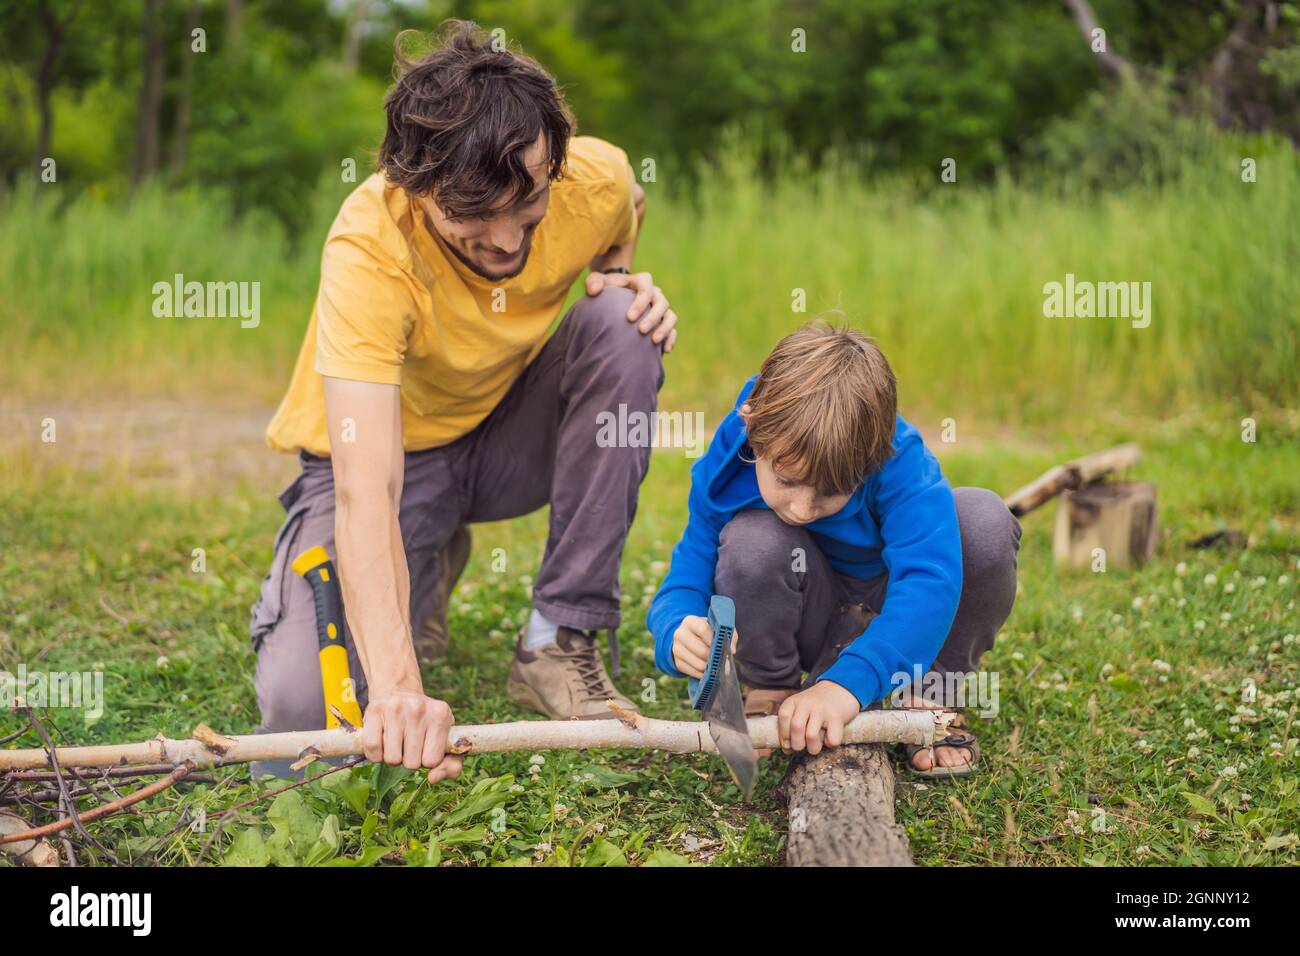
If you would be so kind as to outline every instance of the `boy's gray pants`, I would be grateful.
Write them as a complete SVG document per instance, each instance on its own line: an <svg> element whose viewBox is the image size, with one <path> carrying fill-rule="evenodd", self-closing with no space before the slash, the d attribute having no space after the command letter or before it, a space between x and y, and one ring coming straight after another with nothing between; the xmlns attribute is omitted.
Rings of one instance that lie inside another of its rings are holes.
<svg viewBox="0 0 1300 956"><path fill-rule="evenodd" d="M617 628L620 622L619 568L625 540L636 510L639 487L648 469L651 447L598 446L602 412L653 415L664 376L661 348L625 317L634 293L617 287L578 301L495 409L473 431L447 445L406 454L399 518L410 579L410 620L414 631L431 615L440 553L460 524L510 519L550 505L548 540L533 589L533 606L555 623L579 629ZM296 556L318 544L337 562L334 541L335 504L331 460L302 452L302 473L279 497L287 515L276 539L272 564L252 613L250 635L258 658L254 683L262 718L259 733L316 729L326 726L314 603L310 585L289 566ZM363 713L367 702L366 681L352 638L345 626L349 665ZM288 775L280 765L254 765L252 771Z"/></svg>
<svg viewBox="0 0 1300 956"><path fill-rule="evenodd" d="M714 589L736 601L737 661L739 673L746 686L770 689L799 688L805 670L812 682L862 630L863 619L879 612L887 598L888 574L865 580L841 575L832 568L807 529L785 524L773 512L759 509L740 512L722 529ZM939 677L973 673L1012 609L1016 594L1016 568L1021 526L996 494L982 488L962 487L953 489L962 543L963 586L957 611L948 635L931 669L921 671L925 684L950 690L955 682ZM806 571L793 570L791 556L794 548L804 549ZM950 706L960 703L947 692L939 702Z"/></svg>

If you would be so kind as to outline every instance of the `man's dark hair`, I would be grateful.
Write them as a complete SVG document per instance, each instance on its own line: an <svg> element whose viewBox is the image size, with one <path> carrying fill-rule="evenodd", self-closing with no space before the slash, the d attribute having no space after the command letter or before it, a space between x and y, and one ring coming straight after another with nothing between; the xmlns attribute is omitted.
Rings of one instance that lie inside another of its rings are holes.
<svg viewBox="0 0 1300 956"><path fill-rule="evenodd" d="M403 31L396 39L395 85L386 98L387 127L377 160L388 181L415 196L431 196L450 219L483 216L500 198L523 199L534 190L534 179L525 164L524 153L543 132L548 146L548 180L560 178L574 121L552 76L532 58L498 43L475 23L452 19L443 23L434 49L418 59L409 60L402 50L403 40L417 31Z"/></svg>

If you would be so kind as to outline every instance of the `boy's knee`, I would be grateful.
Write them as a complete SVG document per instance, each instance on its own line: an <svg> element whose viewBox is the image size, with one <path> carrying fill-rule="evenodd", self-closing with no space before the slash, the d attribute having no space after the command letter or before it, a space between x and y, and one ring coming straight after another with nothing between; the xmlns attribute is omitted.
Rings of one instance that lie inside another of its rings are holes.
<svg viewBox="0 0 1300 956"><path fill-rule="evenodd" d="M725 567L728 574L743 573L746 578L754 578L770 583L780 575L795 570L799 548L808 549L807 533L784 523L771 511L764 509L740 511L723 527L720 536L718 563L719 572Z"/></svg>
<svg viewBox="0 0 1300 956"><path fill-rule="evenodd" d="M975 487L958 487L953 491L962 542L964 574L968 576L1005 575L1014 580L1017 553L1021 534L1020 524L997 494L987 489Z"/></svg>

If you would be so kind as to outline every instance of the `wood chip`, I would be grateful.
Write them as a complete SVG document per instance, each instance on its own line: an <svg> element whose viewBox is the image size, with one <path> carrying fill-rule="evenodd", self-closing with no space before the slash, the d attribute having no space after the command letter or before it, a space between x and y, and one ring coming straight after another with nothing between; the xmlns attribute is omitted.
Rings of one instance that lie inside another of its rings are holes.
<svg viewBox="0 0 1300 956"><path fill-rule="evenodd" d="M192 733L192 738L198 741L211 751L220 755L225 755L229 748L235 746L236 741L215 731L206 724L199 724Z"/></svg>
<svg viewBox="0 0 1300 956"><path fill-rule="evenodd" d="M627 726L634 729L637 727L640 717L639 713L624 708L612 699L608 699L606 703L610 710Z"/></svg>
<svg viewBox="0 0 1300 956"><path fill-rule="evenodd" d="M318 749L314 747L308 747L302 751L298 759L290 765L290 769L295 772L309 765L322 757Z"/></svg>

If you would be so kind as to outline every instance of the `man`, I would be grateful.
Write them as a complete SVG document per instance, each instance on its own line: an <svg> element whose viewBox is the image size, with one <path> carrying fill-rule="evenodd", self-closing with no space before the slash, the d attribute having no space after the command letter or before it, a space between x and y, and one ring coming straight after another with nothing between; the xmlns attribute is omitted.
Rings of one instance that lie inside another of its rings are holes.
<svg viewBox="0 0 1300 956"><path fill-rule="evenodd" d="M596 441L598 414L620 406L653 415L663 377L661 354L674 346L676 317L649 274L630 274L645 201L623 151L597 139L572 136L573 122L552 77L523 54L500 49L474 24L450 20L437 48L414 63L398 55L400 78L386 99L387 129L378 157L380 170L346 199L324 243L318 296L292 380L266 435L272 448L300 453L303 473L279 497L287 513L251 624L263 732L317 728L326 722L311 588L289 565L307 549L320 545L335 561L342 590L350 668L364 716L363 746L367 759L428 770L430 783L458 776L462 759L444 752L452 710L423 691L415 640L426 657L446 643L446 601L468 555L467 523L505 519L551 505L549 538L533 590L533 616L520 634L508 689L512 698L554 719L607 717L606 699L634 709L612 684L596 647L595 631L619 625L618 565L649 460L649 447L600 448ZM569 310L548 341L545 336L582 269L589 268L584 297Z"/></svg>

